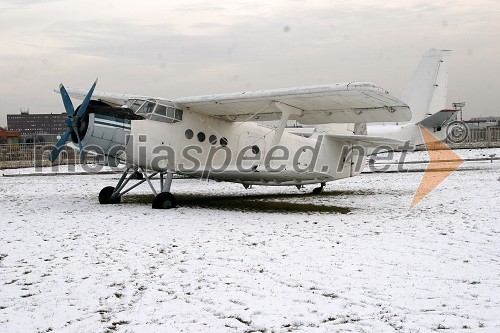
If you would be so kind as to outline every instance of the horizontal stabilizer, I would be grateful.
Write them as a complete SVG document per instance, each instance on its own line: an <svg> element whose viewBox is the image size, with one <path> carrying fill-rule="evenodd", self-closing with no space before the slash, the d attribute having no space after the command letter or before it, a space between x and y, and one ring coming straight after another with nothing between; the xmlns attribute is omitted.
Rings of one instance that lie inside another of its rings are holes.
<svg viewBox="0 0 500 333"><path fill-rule="evenodd" d="M289 128L285 128L285 132L287 133L296 135L304 137L310 137L315 133L316 129L314 128L309 127L305 128L299 127L291 127Z"/></svg>
<svg viewBox="0 0 500 333"><path fill-rule="evenodd" d="M433 128L440 127L446 124L447 122L451 120L455 120L455 116L458 111L456 110L442 110L424 119L417 123L417 125L420 125L426 128Z"/></svg>
<svg viewBox="0 0 500 333"><path fill-rule="evenodd" d="M404 146L405 142L401 140L393 139L385 137L374 136L362 135L346 135L330 134L326 134L327 138L334 140L348 143L358 145L365 147L376 147L387 146L393 148L393 149Z"/></svg>

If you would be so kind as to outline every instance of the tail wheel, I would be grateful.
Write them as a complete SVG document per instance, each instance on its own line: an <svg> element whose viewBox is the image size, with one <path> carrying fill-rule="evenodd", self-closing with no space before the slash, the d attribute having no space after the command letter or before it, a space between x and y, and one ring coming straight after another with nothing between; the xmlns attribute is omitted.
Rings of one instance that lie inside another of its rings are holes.
<svg viewBox="0 0 500 333"><path fill-rule="evenodd" d="M323 181L320 185L320 187L315 188L312 193L316 195L321 194L323 193L324 189L324 188L326 185L325 181L324 183Z"/></svg>
<svg viewBox="0 0 500 333"><path fill-rule="evenodd" d="M319 195L317 194L322 194L324 190L324 187L316 187L318 188L314 188L312 192L312 194Z"/></svg>
<svg viewBox="0 0 500 333"><path fill-rule="evenodd" d="M175 208L177 204L175 197L169 192L162 192L156 196L153 202L152 207L154 209L166 209Z"/></svg>
<svg viewBox="0 0 500 333"><path fill-rule="evenodd" d="M102 204L116 204L121 202L121 196L118 196L114 198L111 198L112 195L115 189L114 187L110 186L109 186L102 189L99 194L99 203Z"/></svg>

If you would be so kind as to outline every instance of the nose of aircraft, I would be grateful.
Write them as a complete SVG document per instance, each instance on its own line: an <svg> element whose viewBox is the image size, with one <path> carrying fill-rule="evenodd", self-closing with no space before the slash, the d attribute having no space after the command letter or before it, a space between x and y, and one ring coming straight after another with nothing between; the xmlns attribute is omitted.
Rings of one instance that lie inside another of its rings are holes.
<svg viewBox="0 0 500 333"><path fill-rule="evenodd" d="M50 160L53 163L58 157L60 152L72 133L76 137L76 141L79 146L81 158L85 160L85 152L84 152L79 133L79 129L87 113L87 109L98 80L96 79L79 108L75 111L70 97L62 83L60 84L59 88L65 109L68 116L65 122L68 129L62 136L51 153Z"/></svg>

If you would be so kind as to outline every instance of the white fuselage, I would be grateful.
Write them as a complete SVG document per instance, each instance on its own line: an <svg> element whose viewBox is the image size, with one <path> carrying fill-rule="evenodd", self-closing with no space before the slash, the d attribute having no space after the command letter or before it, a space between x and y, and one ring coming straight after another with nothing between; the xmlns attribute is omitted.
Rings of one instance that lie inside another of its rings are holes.
<svg viewBox="0 0 500 333"><path fill-rule="evenodd" d="M365 157L355 152L349 153L344 144L322 136L307 138L284 132L278 145L273 147L272 142L277 130L248 122L232 122L191 112L185 111L182 121L170 124L151 120L132 120L131 135L125 150L127 163L160 172L168 171L191 176L246 184L273 185L298 185L325 182L353 176L359 173Z"/></svg>
<svg viewBox="0 0 500 333"><path fill-rule="evenodd" d="M423 145L424 141L421 132L420 126L414 123L407 123L405 124L387 124L367 125L367 131L368 135L388 137L406 142L413 146ZM447 131L447 126L445 125L437 131L432 129L427 129L432 131L433 136L435 136L435 141L441 141L445 139Z"/></svg>

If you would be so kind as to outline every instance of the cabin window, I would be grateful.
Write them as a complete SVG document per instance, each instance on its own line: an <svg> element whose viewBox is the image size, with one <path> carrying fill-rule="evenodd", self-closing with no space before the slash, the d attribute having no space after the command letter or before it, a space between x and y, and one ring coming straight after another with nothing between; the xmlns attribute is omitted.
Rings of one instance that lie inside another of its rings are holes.
<svg viewBox="0 0 500 333"><path fill-rule="evenodd" d="M183 111L179 109L173 109L175 110L175 114L174 119L177 121L182 121Z"/></svg>
<svg viewBox="0 0 500 333"><path fill-rule="evenodd" d="M188 139L192 139L194 135L193 131L191 129L187 129L185 132L185 137Z"/></svg>

